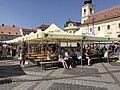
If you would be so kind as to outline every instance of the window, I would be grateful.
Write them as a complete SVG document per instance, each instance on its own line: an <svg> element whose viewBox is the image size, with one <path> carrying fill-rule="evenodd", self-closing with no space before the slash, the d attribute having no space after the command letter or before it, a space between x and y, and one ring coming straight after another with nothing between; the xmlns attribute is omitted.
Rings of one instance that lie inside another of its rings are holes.
<svg viewBox="0 0 120 90"><path fill-rule="evenodd" d="M11 32L8 33L11 34Z"/></svg>
<svg viewBox="0 0 120 90"><path fill-rule="evenodd" d="M90 14L92 14L92 9L90 7Z"/></svg>
<svg viewBox="0 0 120 90"><path fill-rule="evenodd" d="M3 31L0 32L3 33Z"/></svg>
<svg viewBox="0 0 120 90"><path fill-rule="evenodd" d="M68 32L71 33L71 32L72 31Z"/></svg>
<svg viewBox="0 0 120 90"><path fill-rule="evenodd" d="M90 28L90 32L92 32L92 28Z"/></svg>
<svg viewBox="0 0 120 90"><path fill-rule="evenodd" d="M107 29L110 29L110 25L107 25Z"/></svg>
<svg viewBox="0 0 120 90"><path fill-rule="evenodd" d="M71 24L70 22L69 26L73 26L72 22Z"/></svg>
<svg viewBox="0 0 120 90"><path fill-rule="evenodd" d="M86 9L84 9L84 14L86 14Z"/></svg>
<svg viewBox="0 0 120 90"><path fill-rule="evenodd" d="M100 27L98 27L98 31L100 31Z"/></svg>
<svg viewBox="0 0 120 90"><path fill-rule="evenodd" d="M16 34L18 34L17 32Z"/></svg>
<svg viewBox="0 0 120 90"><path fill-rule="evenodd" d="M120 28L120 22L118 27Z"/></svg>
<svg viewBox="0 0 120 90"><path fill-rule="evenodd" d="M7 40L7 37L6 38Z"/></svg>
<svg viewBox="0 0 120 90"><path fill-rule="evenodd" d="M118 36L120 39L120 34Z"/></svg>
<svg viewBox="0 0 120 90"><path fill-rule="evenodd" d="M76 31L73 31L74 34Z"/></svg>
<svg viewBox="0 0 120 90"><path fill-rule="evenodd" d="M84 13L86 13L86 9L84 9Z"/></svg>

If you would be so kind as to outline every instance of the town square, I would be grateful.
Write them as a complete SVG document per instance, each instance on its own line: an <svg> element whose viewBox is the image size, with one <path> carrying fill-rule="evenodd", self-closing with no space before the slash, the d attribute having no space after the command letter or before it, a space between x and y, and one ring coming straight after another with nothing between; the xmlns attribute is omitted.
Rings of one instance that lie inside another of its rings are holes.
<svg viewBox="0 0 120 90"><path fill-rule="evenodd" d="M59 1L53 0L54 1L40 0L25 0L18 1L13 0L9 1L5 0L1 0L0 7L1 12L0 21L1 25L0 26L0 90L120 90L120 0L99 0L79 0L73 1L63 0Z"/></svg>

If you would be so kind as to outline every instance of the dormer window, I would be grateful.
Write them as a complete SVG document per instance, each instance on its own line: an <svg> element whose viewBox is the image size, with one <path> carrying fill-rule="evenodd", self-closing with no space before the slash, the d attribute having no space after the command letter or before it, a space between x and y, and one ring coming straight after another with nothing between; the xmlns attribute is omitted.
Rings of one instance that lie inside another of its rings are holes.
<svg viewBox="0 0 120 90"><path fill-rule="evenodd" d="M3 31L0 32L3 33Z"/></svg>
<svg viewBox="0 0 120 90"><path fill-rule="evenodd" d="M16 34L18 34L17 32Z"/></svg>
<svg viewBox="0 0 120 90"><path fill-rule="evenodd" d="M11 32L8 33L11 34Z"/></svg>
<svg viewBox="0 0 120 90"><path fill-rule="evenodd" d="M72 22L71 24L70 22L69 26L73 26Z"/></svg>

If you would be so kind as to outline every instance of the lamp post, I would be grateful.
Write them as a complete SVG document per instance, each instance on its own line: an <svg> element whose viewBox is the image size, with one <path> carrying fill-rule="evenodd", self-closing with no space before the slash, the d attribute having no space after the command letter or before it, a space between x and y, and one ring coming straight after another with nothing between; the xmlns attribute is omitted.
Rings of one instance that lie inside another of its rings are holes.
<svg viewBox="0 0 120 90"><path fill-rule="evenodd" d="M110 63L110 61L109 50L108 41L109 43L110 38L108 38L107 45L107 62Z"/></svg>
<svg viewBox="0 0 120 90"><path fill-rule="evenodd" d="M82 59L83 59L82 55L83 57L83 42L86 38L86 34L83 33L82 36L81 43L81 66L83 66L83 60Z"/></svg>

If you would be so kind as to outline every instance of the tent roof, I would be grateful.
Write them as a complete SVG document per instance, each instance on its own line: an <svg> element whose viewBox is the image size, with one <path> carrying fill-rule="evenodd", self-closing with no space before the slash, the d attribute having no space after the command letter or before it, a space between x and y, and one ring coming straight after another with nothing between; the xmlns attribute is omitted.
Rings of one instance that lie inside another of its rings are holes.
<svg viewBox="0 0 120 90"><path fill-rule="evenodd" d="M83 35L90 36L94 36L94 35L90 33L85 31L86 30L80 29L78 31L73 34L78 35Z"/></svg>
<svg viewBox="0 0 120 90"><path fill-rule="evenodd" d="M43 32L48 33L67 33L65 32L53 23L54 24L52 24Z"/></svg>

